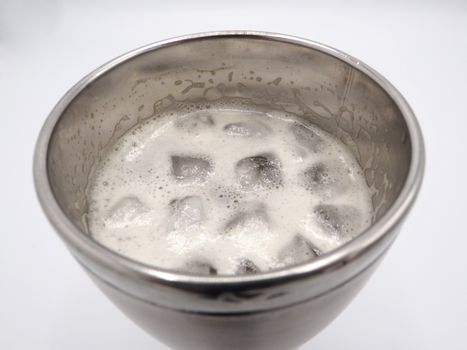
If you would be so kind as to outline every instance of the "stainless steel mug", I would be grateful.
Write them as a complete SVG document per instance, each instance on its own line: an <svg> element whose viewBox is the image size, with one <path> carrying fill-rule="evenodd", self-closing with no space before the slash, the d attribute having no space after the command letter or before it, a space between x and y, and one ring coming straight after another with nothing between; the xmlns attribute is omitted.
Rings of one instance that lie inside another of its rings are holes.
<svg viewBox="0 0 467 350"><path fill-rule="evenodd" d="M285 349L298 347L322 329L341 312L368 279L394 240L420 188L424 167L424 149L421 133L413 113L401 94L384 78L359 60L332 48L307 40L278 34L236 31L192 35L152 44L123 55L102 66L78 82L57 104L46 121L38 139L34 161L34 173L37 192L44 211L70 251L99 287L117 306L140 326L166 344L177 349ZM174 107L180 101L197 103L220 99L242 99L246 104L287 111L307 118L343 141L355 155L363 169L366 180L373 193L374 218L372 226L349 243L310 262L276 271L244 276L195 276L148 266L113 252L93 240L86 225L88 179L100 157L117 139L136 124L157 116L164 109Z"/></svg>

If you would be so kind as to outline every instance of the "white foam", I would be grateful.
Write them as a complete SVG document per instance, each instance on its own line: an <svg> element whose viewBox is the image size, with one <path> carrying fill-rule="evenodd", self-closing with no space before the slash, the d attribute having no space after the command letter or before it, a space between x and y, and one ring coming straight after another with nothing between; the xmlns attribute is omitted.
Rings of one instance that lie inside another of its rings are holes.
<svg viewBox="0 0 467 350"><path fill-rule="evenodd" d="M198 273L232 274L271 270L302 261L333 249L354 237L370 224L372 211L370 193L358 164L344 144L314 125L306 125L297 117L277 111L254 112L215 106L201 111L172 113L147 120L125 134L101 160L91 181L88 199L89 206L88 223L92 236L107 247L136 260L160 267ZM325 164L325 171L315 171L318 164ZM344 217L334 218L336 212ZM256 157L247 161L241 159Z"/></svg>

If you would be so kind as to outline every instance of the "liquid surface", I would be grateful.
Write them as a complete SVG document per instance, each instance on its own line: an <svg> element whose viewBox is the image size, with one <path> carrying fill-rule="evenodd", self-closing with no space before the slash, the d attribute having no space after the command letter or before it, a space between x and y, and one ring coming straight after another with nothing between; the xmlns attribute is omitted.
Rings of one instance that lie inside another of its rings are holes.
<svg viewBox="0 0 467 350"><path fill-rule="evenodd" d="M245 274L271 270L307 261L333 249L353 238L370 225L372 212L371 197L360 167L345 145L326 132L292 115L274 111L262 112L245 111L241 109L210 106L210 109L172 113L147 120L126 133L103 157L91 179L88 195L89 210L87 220L91 235L103 245L135 260L160 267L198 274Z"/></svg>

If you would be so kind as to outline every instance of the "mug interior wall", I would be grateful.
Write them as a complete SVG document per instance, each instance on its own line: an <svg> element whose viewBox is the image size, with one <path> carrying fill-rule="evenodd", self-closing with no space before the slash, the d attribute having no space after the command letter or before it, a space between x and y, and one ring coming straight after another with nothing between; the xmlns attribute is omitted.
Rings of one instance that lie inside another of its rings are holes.
<svg viewBox="0 0 467 350"><path fill-rule="evenodd" d="M109 70L90 83L71 102L56 125L49 145L48 156L48 175L54 194L65 213L77 227L86 232L84 216L87 211L86 194L89 176L100 158L117 139L132 127L148 118L156 117L164 110L176 106L177 102L194 102L242 99L253 105L290 112L304 117L336 136L349 147L362 167L367 182L373 193L374 219L378 219L392 204L401 190L408 172L411 150L409 134L403 117L395 104L383 89L367 76L339 59L317 50L294 43L269 40L259 37L224 36L182 41L140 54Z"/></svg>

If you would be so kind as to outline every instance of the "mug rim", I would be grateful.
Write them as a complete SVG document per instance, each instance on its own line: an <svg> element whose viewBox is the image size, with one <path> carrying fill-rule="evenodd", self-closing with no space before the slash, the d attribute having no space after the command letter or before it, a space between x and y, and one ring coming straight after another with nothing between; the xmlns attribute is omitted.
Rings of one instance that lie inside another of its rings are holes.
<svg viewBox="0 0 467 350"><path fill-rule="evenodd" d="M422 134L414 113L401 93L379 73L361 61L335 48L310 40L288 35L258 31L215 31L181 36L157 42L135 49L113 59L88 74L66 92L49 114L40 132L36 145L34 156L33 172L36 191L40 203L49 221L64 241L82 254L99 264L125 275L137 276L157 283L182 285L203 285L208 286L250 284L272 282L286 278L299 279L324 272L332 266L337 266L352 260L369 249L392 231L404 218L414 203L422 183L425 163L425 152ZM324 53L342 61L367 76L384 90L398 107L407 126L411 148L411 156L409 170L403 186L396 199L383 216L355 238L332 251L309 262L252 275L228 275L206 276L188 274L145 264L119 254L97 242L92 237L78 229L64 213L55 197L48 176L47 163L48 147L56 125L71 102L90 84L115 67L140 55L165 47L202 39L229 38L253 38L294 44Z"/></svg>

